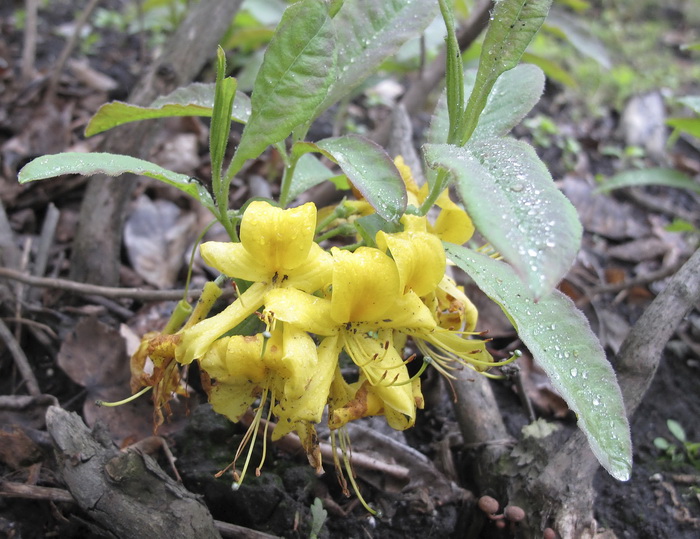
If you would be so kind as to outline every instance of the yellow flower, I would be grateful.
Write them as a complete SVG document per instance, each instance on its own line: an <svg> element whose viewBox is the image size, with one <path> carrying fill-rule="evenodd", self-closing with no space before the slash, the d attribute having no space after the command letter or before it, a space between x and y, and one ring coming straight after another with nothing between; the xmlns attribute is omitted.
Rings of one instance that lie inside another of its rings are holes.
<svg viewBox="0 0 700 539"><path fill-rule="evenodd" d="M184 364L203 356L214 341L232 329L263 305L266 292L276 288L293 288L312 293L330 282L332 258L313 241L316 224L316 208L311 202L296 208L284 210L262 201L255 201L250 203L243 216L240 229L241 243L207 242L201 246L202 258L210 265L230 277L253 282L251 286L233 303L220 313L198 324L184 333L177 351L177 360Z"/></svg>
<svg viewBox="0 0 700 539"><path fill-rule="evenodd" d="M401 293L405 293L410 290L422 297L434 292L444 275L446 267L446 257L441 241L434 235L426 232L425 220L419 217L406 215L403 219L404 232L388 234L381 230L377 233L376 242L379 249L383 251L389 250L396 264L399 273Z"/></svg>
<svg viewBox="0 0 700 539"><path fill-rule="evenodd" d="M266 311L271 316L306 331L325 337L318 348L319 364L336 365L340 351L344 349L360 370L362 378L370 387L372 397L377 399L370 407L373 413L384 413L391 426L397 429L404 429L414 424L417 400L422 401L419 388L414 387L400 353L394 345L394 329L407 327L430 328L436 326L431 313L414 292L402 294L398 269L392 259L377 249L362 247L353 252L332 248L334 262L331 299L321 298L298 291L271 291L266 298Z"/></svg>
<svg viewBox="0 0 700 539"><path fill-rule="evenodd" d="M320 363L314 341L308 334L288 324L278 324L268 339L263 334L225 337L215 342L200 360L200 366L210 379L208 390L210 402L214 410L237 422L256 399L261 398L255 430L259 424L259 416L269 396L272 414L279 420L272 434L273 441L293 430L297 431L303 441L313 465L318 469L321 465L313 424L320 422L327 401L335 365Z"/></svg>
<svg viewBox="0 0 700 539"><path fill-rule="evenodd" d="M449 371L462 365L467 365L479 371L484 371L495 365L485 346L485 341L466 339L461 335L469 335L475 327L477 315L475 307L450 279L444 275L446 264L445 252L439 239L426 231L424 221L412 216L404 216L405 232L388 234L382 231L377 233L376 241L380 250L388 249L398 269L403 292L412 291L421 296L433 309L435 325L429 328L409 325L398 330L412 337L425 357L429 357L435 367L444 375L450 377Z"/></svg>
<svg viewBox="0 0 700 539"><path fill-rule="evenodd" d="M428 231L434 234L441 240L461 245L468 241L472 236L475 230L472 222L467 213L450 199L447 189L440 194L435 204L441 209L433 224L429 224ZM410 168L405 164L403 157L399 155L395 159L394 163L399 171L407 189L409 204L419 207L427 197L429 188L428 183L419 188L412 175Z"/></svg>

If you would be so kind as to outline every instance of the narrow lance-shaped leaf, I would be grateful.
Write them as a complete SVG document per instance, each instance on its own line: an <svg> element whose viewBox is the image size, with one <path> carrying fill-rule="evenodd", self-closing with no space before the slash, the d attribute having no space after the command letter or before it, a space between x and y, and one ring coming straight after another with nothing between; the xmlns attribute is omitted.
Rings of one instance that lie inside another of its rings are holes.
<svg viewBox="0 0 700 539"><path fill-rule="evenodd" d="M668 168L648 168L650 169L631 170L625 171L617 174L608 179L595 190L596 193L606 193L619 188L628 187L656 185L690 190L700 194L700 184L688 176L677 170Z"/></svg>
<svg viewBox="0 0 700 539"><path fill-rule="evenodd" d="M210 132L209 142L212 170L212 181L217 199L223 195L220 191L222 166L229 138L231 122L231 110L237 85L235 78L226 78L226 58L223 50L220 46L217 50L217 71L215 87L215 97Z"/></svg>
<svg viewBox="0 0 700 539"><path fill-rule="evenodd" d="M245 160L257 157L270 145L285 139L295 127L308 121L325 96L331 83L335 79L336 57L335 32L327 11L327 4L321 0L302 0L287 9L266 51L263 63L258 73L251 98L252 112L244 131L231 168L235 171Z"/></svg>
<svg viewBox="0 0 700 539"><path fill-rule="evenodd" d="M117 176L128 173L150 177L164 182L184 192L197 200L214 213L215 208L211 195L197 179L171 171L150 162L140 159L128 156L105 153L69 153L64 153L42 156L32 161L20 170L18 177L20 184L69 174L78 174L88 176L99 174L104 174L110 176Z"/></svg>
<svg viewBox="0 0 700 539"><path fill-rule="evenodd" d="M577 414L578 424L587 437L592 451L605 469L618 480L628 480L631 472L632 456L629 426L616 377L603 349L584 316L568 297L556 290L536 302L532 294L515 275L511 267L504 263L457 245L445 244L448 257L470 276L481 290L499 305L514 325L519 336L572 410Z"/></svg>
<svg viewBox="0 0 700 539"><path fill-rule="evenodd" d="M488 29L485 36L474 88L467 103L459 144L464 145L471 136L476 126L489 94L499 76L517 65L525 50L543 23L549 11L552 0L501 0L495 4Z"/></svg>
<svg viewBox="0 0 700 539"><path fill-rule="evenodd" d="M348 94L374 72L384 60L395 53L403 43L420 34L437 15L438 7L437 2L432 1L402 0L345 0L333 19L333 25L337 33L339 70L338 75L326 97L316 111L316 116Z"/></svg>
<svg viewBox="0 0 700 539"><path fill-rule="evenodd" d="M316 143L317 147L339 165L352 184L362 195L381 217L392 222L397 222L405 211L407 204L407 197L405 185L398 170L389 156L379 145L367 139L353 135L348 135L341 137L324 139Z"/></svg>
<svg viewBox="0 0 700 539"><path fill-rule="evenodd" d="M504 73L497 80L492 91L488 96L486 104L479 118L477 126L470 140L504 136L508 134L515 126L519 124L538 102L544 90L545 78L541 69L536 66L528 64L522 64ZM444 93L435 108L427 137L428 143L447 143L449 123L447 106ZM471 94L475 81L475 70L468 70L465 74L465 94Z"/></svg>
<svg viewBox="0 0 700 539"><path fill-rule="evenodd" d="M85 136L89 137L127 123L143 120L169 117L192 116L211 117L214 103L215 85L211 83L194 83L178 89L167 95L158 98L148 107L142 107L119 101L115 101L101 106L90 120L85 130ZM250 99L243 92L237 92L231 113L232 120L244 124L250 116Z"/></svg>
<svg viewBox="0 0 700 539"><path fill-rule="evenodd" d="M582 230L575 208L555 186L547 169L530 146L523 142L508 138L493 138L473 142L462 148L452 145L424 145L425 158L429 166L446 168L456 179L456 186L467 212L479 231L503 257L511 263L536 297L543 297L560 281L572 264L580 245Z"/></svg>

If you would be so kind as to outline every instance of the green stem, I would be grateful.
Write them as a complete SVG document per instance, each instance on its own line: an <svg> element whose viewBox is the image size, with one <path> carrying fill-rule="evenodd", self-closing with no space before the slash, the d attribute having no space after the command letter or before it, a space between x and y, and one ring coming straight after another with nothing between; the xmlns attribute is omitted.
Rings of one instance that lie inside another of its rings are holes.
<svg viewBox="0 0 700 539"><path fill-rule="evenodd" d="M314 234L319 234L324 228L337 219L341 218L345 218L352 214L354 210L345 206L345 198L343 198L330 214L325 217L320 223L318 223Z"/></svg>
<svg viewBox="0 0 700 539"><path fill-rule="evenodd" d="M428 195L419 209L419 215L426 215L436 201L437 199L447 186L448 172L444 169L439 169L436 179Z"/></svg>
<svg viewBox="0 0 700 539"><path fill-rule="evenodd" d="M315 238L316 243L319 243L327 239L334 237L338 235L345 235L347 236L356 234L356 229L354 225L346 223L334 228L329 230L325 233Z"/></svg>

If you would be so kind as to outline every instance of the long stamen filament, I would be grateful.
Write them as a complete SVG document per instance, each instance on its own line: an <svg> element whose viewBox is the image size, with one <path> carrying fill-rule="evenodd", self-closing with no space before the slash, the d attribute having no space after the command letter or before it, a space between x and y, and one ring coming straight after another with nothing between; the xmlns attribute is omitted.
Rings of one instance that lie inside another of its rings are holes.
<svg viewBox="0 0 700 539"><path fill-rule="evenodd" d="M153 386L146 386L136 393L127 398L120 401L112 402L107 402L99 400L94 401L96 406L114 407L122 405L133 401L147 392L153 388Z"/></svg>
<svg viewBox="0 0 700 539"><path fill-rule="evenodd" d="M351 457L352 451L350 447L350 443L349 436L346 430L343 427L339 435L341 450L346 471L350 482L357 497L364 508L374 516L380 516L378 512L370 507L368 503L364 499L360 492L359 487L356 482L350 459Z"/></svg>
<svg viewBox="0 0 700 539"><path fill-rule="evenodd" d="M267 447L267 443L269 426L271 421L272 410L274 402L274 392L271 392L270 402L264 428L263 439L263 443L262 454L260 462L258 466L255 471L256 477L259 477L261 473L261 469L264 463L266 457Z"/></svg>
<svg viewBox="0 0 700 539"><path fill-rule="evenodd" d="M234 465L247 443L249 446L244 466L240 475L234 469L234 483L233 488L237 489L242 483L246 474L255 444L265 403L266 403L268 394L268 389L265 389L261 397L260 402L255 414L254 418L243 439L238 449L234 461Z"/></svg>

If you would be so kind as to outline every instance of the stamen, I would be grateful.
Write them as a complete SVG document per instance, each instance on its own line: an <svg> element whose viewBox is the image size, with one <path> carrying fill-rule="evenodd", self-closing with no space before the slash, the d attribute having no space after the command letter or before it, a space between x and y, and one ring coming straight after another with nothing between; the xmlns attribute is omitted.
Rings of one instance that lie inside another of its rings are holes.
<svg viewBox="0 0 700 539"><path fill-rule="evenodd" d="M268 432L271 419L273 405L274 403L274 391L272 391L270 398L270 404L268 409L268 413L266 419L263 436L263 443L262 454L259 466L255 470L256 477L259 477L261 473L261 469L264 463L266 456L267 446Z"/></svg>
<svg viewBox="0 0 700 539"><path fill-rule="evenodd" d="M418 372L407 380L403 382L392 384L395 386L400 386L405 385L411 383L416 379L420 377L426 369L428 365L432 364L435 365L435 363L430 356L424 356L422 365ZM416 357L414 353L410 358L402 364L405 365Z"/></svg>
<svg viewBox="0 0 700 539"><path fill-rule="evenodd" d="M122 405L133 401L147 392L153 388L153 386L146 386L138 392L131 396L127 398L120 401L112 402L107 402L99 400L94 401L96 406L114 407Z"/></svg>
<svg viewBox="0 0 700 539"><path fill-rule="evenodd" d="M368 512L375 516L378 516L378 512L370 507L361 494L358 486L355 480L355 475L352 469L352 465L350 459L351 455L350 442L349 436L345 428L341 428L339 434L340 442L344 465L354 492L362 505Z"/></svg>
<svg viewBox="0 0 700 539"><path fill-rule="evenodd" d="M232 488L237 489L236 484L241 485L244 478L251 458L258 432L264 406L267 401L268 393L267 387L263 392L260 402L255 414L254 418L238 448L232 464L235 466L235 463L243 451L246 445L249 445L245 462L240 476L235 469L233 473L234 477L234 485Z"/></svg>

